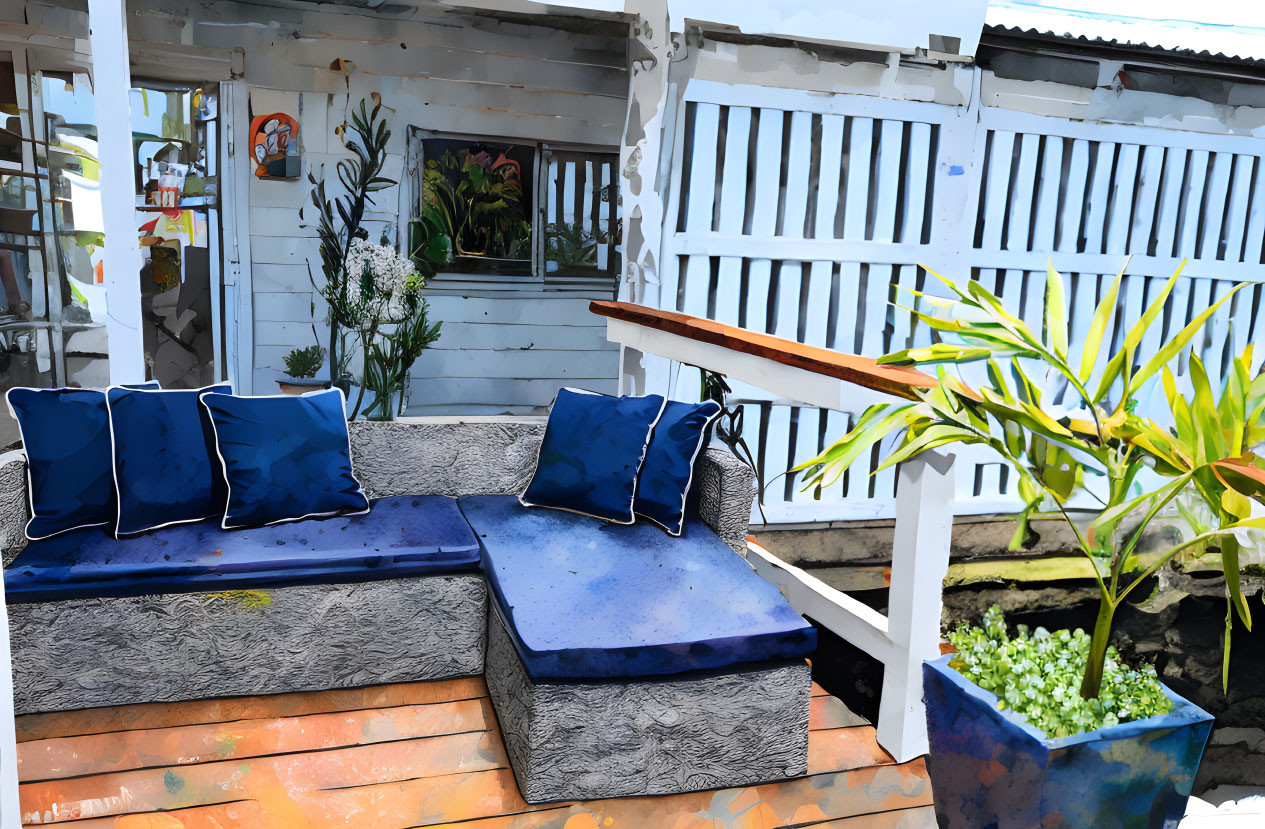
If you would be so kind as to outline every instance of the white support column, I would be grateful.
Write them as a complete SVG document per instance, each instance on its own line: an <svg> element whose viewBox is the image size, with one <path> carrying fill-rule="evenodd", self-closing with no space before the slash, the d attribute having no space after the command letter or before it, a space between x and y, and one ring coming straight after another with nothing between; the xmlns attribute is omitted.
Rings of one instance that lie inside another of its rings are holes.
<svg viewBox="0 0 1265 829"><path fill-rule="evenodd" d="M948 569L955 491L952 455L929 452L901 465L896 498L896 520L887 617L889 636L899 656L885 665L877 734L878 742L901 763L926 753L928 749L922 686L922 662L939 657L943 581Z"/></svg>
<svg viewBox="0 0 1265 829"><path fill-rule="evenodd" d="M220 201L223 232L224 268L223 272L225 333L228 376L236 393L246 395L254 394L253 289L248 201L251 175L248 127L250 121L247 84L243 79L220 83Z"/></svg>
<svg viewBox="0 0 1265 829"><path fill-rule="evenodd" d="M93 62L92 71L98 134L98 154L105 237L103 273L106 286L108 351L111 383L139 382L145 379L144 351L141 327L140 270L142 262L136 223L133 144L130 117L130 75L125 0L89 0L90 41Z"/></svg>

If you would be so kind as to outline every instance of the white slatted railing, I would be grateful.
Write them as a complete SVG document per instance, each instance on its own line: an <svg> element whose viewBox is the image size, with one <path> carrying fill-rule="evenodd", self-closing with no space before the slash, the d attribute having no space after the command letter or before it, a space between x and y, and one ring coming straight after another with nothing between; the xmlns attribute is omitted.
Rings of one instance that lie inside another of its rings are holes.
<svg viewBox="0 0 1265 829"><path fill-rule="evenodd" d="M1093 309L1128 255L1133 255L1109 334L1118 341L1183 258L1191 259L1174 294L1173 311L1151 330L1142 350L1152 350L1238 282L1265 279L1265 148L1258 139L1056 119L990 108L967 109L854 95L827 95L695 81L686 90L678 116L659 306L804 342L871 356L931 341L929 332L891 304L907 288L946 292L917 265L921 263L955 279L977 278L1039 327L1047 259L1067 276L1073 344L1083 343ZM745 438L757 455L766 481L765 516L782 523L893 516L896 472L869 474L884 453L882 446L828 490L804 493L781 473L830 444L875 397L860 392L852 411L819 412L736 383L734 399L746 403ZM1258 283L1240 292L1214 319L1199 349L1211 372L1220 373L1252 337L1263 288ZM963 452L958 477L958 513L1008 511L1017 505L1014 477L988 456ZM676 396L696 397L697 373L685 368L677 379Z"/></svg>

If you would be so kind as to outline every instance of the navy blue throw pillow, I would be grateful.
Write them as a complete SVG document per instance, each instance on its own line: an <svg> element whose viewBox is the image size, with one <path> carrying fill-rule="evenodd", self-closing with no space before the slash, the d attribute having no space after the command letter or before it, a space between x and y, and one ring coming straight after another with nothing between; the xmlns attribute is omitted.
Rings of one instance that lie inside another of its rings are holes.
<svg viewBox="0 0 1265 829"><path fill-rule="evenodd" d="M337 388L298 396L243 397L205 392L200 398L214 425L215 443L228 489L228 503L220 526L227 530L321 517L368 513L369 503L353 472L343 392Z"/></svg>
<svg viewBox="0 0 1265 829"><path fill-rule="evenodd" d="M571 511L622 524L633 524L638 472L641 468L652 431L663 409L665 399L657 394L640 397L616 397L575 389L561 389L552 405L535 472L527 489L519 500L525 506L543 506Z"/></svg>
<svg viewBox="0 0 1265 829"><path fill-rule="evenodd" d="M113 447L114 480L118 496L118 511L115 529L116 537L128 536L176 524L194 522L222 514L226 493L214 453L213 436L207 417L198 402L198 396L209 389L155 390L112 387L106 393ZM208 390L231 392L230 385L215 385Z"/></svg>
<svg viewBox="0 0 1265 829"><path fill-rule="evenodd" d="M115 484L113 480L110 432L105 393L101 391L72 388L51 389L11 388L5 396L17 422L27 460L27 490L32 517L24 530L28 539L38 540L80 528L112 524L116 516ZM149 383L136 388L158 388L158 383Z"/></svg>
<svg viewBox="0 0 1265 829"><path fill-rule="evenodd" d="M722 410L716 401L706 401L698 404L669 401L655 427L640 474L635 505L636 514L657 524L673 536L680 536L685 518L685 504L692 482L695 459L702 450L712 423Z"/></svg>

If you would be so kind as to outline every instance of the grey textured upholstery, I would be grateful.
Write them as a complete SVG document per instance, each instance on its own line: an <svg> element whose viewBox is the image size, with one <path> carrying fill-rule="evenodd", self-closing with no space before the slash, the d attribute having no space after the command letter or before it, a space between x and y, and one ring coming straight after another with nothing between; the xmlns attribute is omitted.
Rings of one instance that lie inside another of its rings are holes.
<svg viewBox="0 0 1265 829"><path fill-rule="evenodd" d="M481 575L405 578L358 584L269 587L247 591L181 593L132 598L101 598L9 606L16 700L19 713L231 694L309 690L478 674L483 670L487 602ZM369 496L517 494L527 486L544 430L544 418L426 418L387 423L351 423L352 463ZM697 478L699 515L735 550L743 549L754 490L750 471L724 449L710 448L702 454ZM26 544L22 530L29 515L24 455L12 451L0 456L0 551L7 565Z"/></svg>

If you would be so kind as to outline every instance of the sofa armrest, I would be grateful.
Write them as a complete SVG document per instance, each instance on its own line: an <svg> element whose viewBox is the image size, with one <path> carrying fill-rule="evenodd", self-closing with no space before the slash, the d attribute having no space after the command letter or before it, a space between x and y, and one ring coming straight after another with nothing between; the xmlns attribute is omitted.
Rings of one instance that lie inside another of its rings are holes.
<svg viewBox="0 0 1265 829"><path fill-rule="evenodd" d="M704 451L698 461L696 469L699 515L727 545L742 554L746 549L752 504L755 494L755 474L749 467L725 448L713 444Z"/></svg>
<svg viewBox="0 0 1265 829"><path fill-rule="evenodd" d="M26 545L25 526L29 518L25 453L19 451L0 453L0 558L6 567Z"/></svg>

